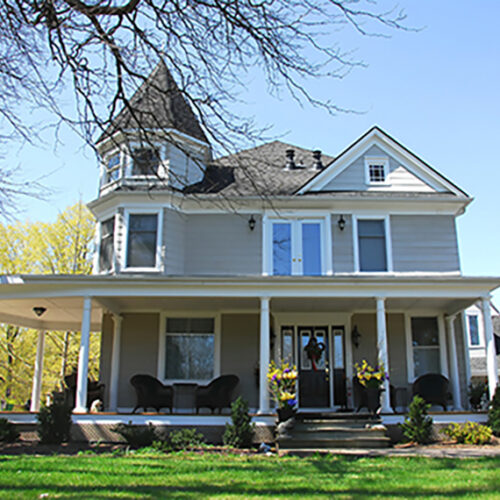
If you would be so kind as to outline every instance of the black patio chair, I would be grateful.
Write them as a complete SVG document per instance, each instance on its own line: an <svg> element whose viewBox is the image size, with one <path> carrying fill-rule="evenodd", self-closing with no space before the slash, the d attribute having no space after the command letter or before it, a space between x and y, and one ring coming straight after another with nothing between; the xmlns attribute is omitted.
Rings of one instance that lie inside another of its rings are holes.
<svg viewBox="0 0 500 500"><path fill-rule="evenodd" d="M136 374L130 380L130 384L135 388L137 398L136 405L132 412L135 413L138 408L142 407L146 413L149 407L156 409L159 413L161 408L169 408L172 414L173 402L173 390L172 386L164 385L156 378L150 375L144 374Z"/></svg>
<svg viewBox="0 0 500 500"><path fill-rule="evenodd" d="M431 404L441 405L446 412L447 408L447 403L449 395L449 380L444 376L440 374L431 373L420 376L413 384L412 389L413 396L418 395L428 403Z"/></svg>
<svg viewBox="0 0 500 500"><path fill-rule="evenodd" d="M195 395L195 402L196 412L198 413L200 408L206 407L210 409L213 414L217 408L220 415L222 408L230 407L232 400L232 394L240 379L235 375L222 375L213 380L207 386L198 386Z"/></svg>

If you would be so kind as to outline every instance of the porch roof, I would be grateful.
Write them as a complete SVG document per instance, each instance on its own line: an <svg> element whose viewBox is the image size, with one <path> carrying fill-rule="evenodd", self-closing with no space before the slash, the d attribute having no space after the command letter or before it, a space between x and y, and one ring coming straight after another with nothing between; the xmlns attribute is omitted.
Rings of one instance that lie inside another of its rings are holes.
<svg viewBox="0 0 500 500"><path fill-rule="evenodd" d="M387 311L438 310L450 314L463 310L480 298L487 296L500 285L500 277L466 277L457 275L385 273L381 274L349 274L315 277L293 276L243 276L239 277L201 276L182 277L139 274L110 276L40 275L4 276L0 278L0 322L41 329L80 330L84 297L92 297L91 330L100 331L102 314L107 310L116 313L128 311L175 310L258 310L260 297L271 297L271 312L307 311L312 312L355 312L375 309L374 297L385 297ZM35 315L32 307L43 307L47 310L40 318Z"/></svg>

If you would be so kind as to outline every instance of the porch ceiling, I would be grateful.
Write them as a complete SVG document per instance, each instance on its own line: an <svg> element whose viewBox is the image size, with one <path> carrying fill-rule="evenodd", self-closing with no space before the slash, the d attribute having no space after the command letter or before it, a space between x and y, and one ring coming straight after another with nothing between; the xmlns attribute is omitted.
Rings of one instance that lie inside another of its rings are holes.
<svg viewBox="0 0 500 500"><path fill-rule="evenodd" d="M50 298L33 298L0 300L0 322L25 327L33 328L41 330L64 330L79 331L81 328L83 309L83 297L52 297ZM91 328L92 331L101 331L102 308L96 301L92 301ZM47 311L39 318L33 311L33 307L44 307Z"/></svg>

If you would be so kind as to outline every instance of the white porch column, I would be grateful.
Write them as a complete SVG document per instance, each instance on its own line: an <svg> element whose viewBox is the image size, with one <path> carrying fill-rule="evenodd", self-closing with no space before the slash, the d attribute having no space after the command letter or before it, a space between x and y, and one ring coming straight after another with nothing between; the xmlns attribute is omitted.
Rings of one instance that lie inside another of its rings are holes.
<svg viewBox="0 0 500 500"><path fill-rule="evenodd" d="M377 341L378 357L379 361L383 363L386 373L389 373L389 361L387 345L386 319L385 314L385 298L376 298L377 324ZM390 405L390 382L386 379L384 382L384 387L385 391L382 392L382 406L381 411L384 413L391 413L393 412Z"/></svg>
<svg viewBox="0 0 500 500"><path fill-rule="evenodd" d="M76 398L74 413L87 413L87 388L88 366L90 335L91 313L91 297L84 297L81 331L81 338L79 356L78 370L77 379Z"/></svg>
<svg viewBox="0 0 500 500"><path fill-rule="evenodd" d="M269 413L269 394L267 384L267 373L270 360L270 328L269 307L270 299L266 297L261 298L260 319L260 374L259 397L259 409L258 413L262 414Z"/></svg>
<svg viewBox="0 0 500 500"><path fill-rule="evenodd" d="M31 412L38 412L40 408L41 393L42 387L43 362L44 356L45 330L40 330L38 334L38 338L36 356L34 370L32 390L30 409Z"/></svg>
<svg viewBox="0 0 500 500"><path fill-rule="evenodd" d="M489 298L483 297L481 300L481 305L483 320L483 325L485 337L486 349L487 365L488 383L490 399L493 397L498 383L498 370L493 332L493 327L491 318L490 303Z"/></svg>
<svg viewBox="0 0 500 500"><path fill-rule="evenodd" d="M450 373L452 389L454 408L456 410L463 410L462 406L461 397L459 375L456 344L455 323L455 315L451 316L446 316L447 328L449 340L449 349Z"/></svg>
<svg viewBox="0 0 500 500"><path fill-rule="evenodd" d="M120 353L121 343L121 334L122 316L115 314L113 316L114 329L113 334L112 355L110 380L109 403L109 409L112 411L117 411L118 390L119 374Z"/></svg>

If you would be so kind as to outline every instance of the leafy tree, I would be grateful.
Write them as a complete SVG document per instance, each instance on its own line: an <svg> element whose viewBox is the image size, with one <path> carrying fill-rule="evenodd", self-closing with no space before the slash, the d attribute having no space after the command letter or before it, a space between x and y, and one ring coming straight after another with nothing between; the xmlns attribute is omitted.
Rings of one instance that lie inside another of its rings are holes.
<svg viewBox="0 0 500 500"><path fill-rule="evenodd" d="M92 266L91 258L94 229L94 220L83 204L78 203L61 213L53 223L19 222L8 224L0 224L0 273L7 274L35 273L40 274L90 274ZM9 403L23 405L30 397L38 331L7 325L1 325L0 330L0 397ZM46 335L44 363L43 393L49 392L55 388L62 386L64 375L77 366L79 345L79 334L75 332L65 332L49 331ZM97 376L98 368L100 339L98 334L92 334L89 361L89 376Z"/></svg>

